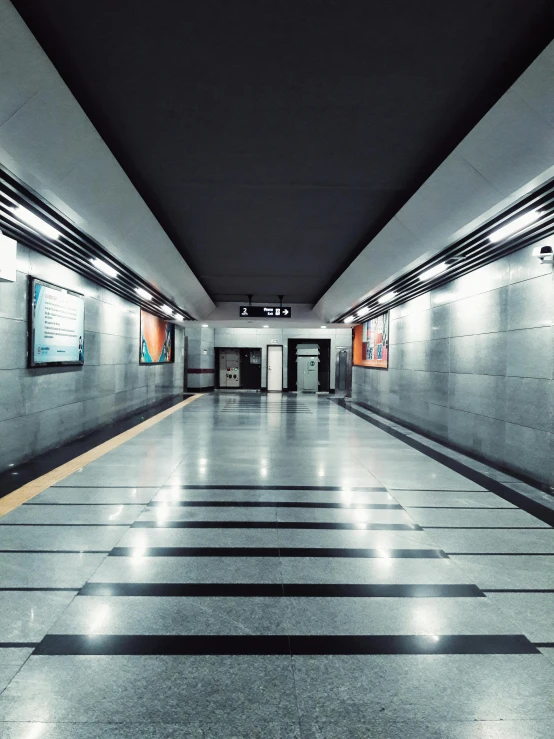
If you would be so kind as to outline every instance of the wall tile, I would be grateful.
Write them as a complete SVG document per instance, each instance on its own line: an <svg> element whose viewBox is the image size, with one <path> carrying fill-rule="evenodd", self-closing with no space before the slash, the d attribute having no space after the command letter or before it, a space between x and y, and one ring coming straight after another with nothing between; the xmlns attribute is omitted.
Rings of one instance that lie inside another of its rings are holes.
<svg viewBox="0 0 554 739"><path fill-rule="evenodd" d="M453 302L451 306L451 336L471 335L503 331L507 329L508 319L507 313L508 301L508 291L512 286L491 291Z"/></svg>
<svg viewBox="0 0 554 739"><path fill-rule="evenodd" d="M429 368L430 372L443 372L445 373L449 371L450 341L449 337L440 339L435 339L429 342Z"/></svg>
<svg viewBox="0 0 554 739"><path fill-rule="evenodd" d="M475 370L476 337L472 334L467 336L458 336L450 338L449 345L449 372L459 374L472 374Z"/></svg>
<svg viewBox="0 0 554 739"><path fill-rule="evenodd" d="M495 375L506 375L507 357L507 332L495 333L479 334L475 336L474 359L474 370L475 374Z"/></svg>
<svg viewBox="0 0 554 739"><path fill-rule="evenodd" d="M552 431L552 423L553 413L551 392L552 384L551 380L530 378L508 377L506 381L506 420L510 423L544 430L548 432Z"/></svg>
<svg viewBox="0 0 554 739"><path fill-rule="evenodd" d="M552 435L539 429L507 423L506 428L506 457L509 461L511 467L535 479L541 480L552 481L552 458L551 454L552 448Z"/></svg>
<svg viewBox="0 0 554 739"><path fill-rule="evenodd" d="M514 330L507 333L507 374L513 376L543 378L549 379L553 378L554 352L554 327L542 327L531 329Z"/></svg>
<svg viewBox="0 0 554 739"><path fill-rule="evenodd" d="M554 296L552 274L548 274L532 279L510 285L509 290L508 317L508 326L509 330L551 326L554 312Z"/></svg>

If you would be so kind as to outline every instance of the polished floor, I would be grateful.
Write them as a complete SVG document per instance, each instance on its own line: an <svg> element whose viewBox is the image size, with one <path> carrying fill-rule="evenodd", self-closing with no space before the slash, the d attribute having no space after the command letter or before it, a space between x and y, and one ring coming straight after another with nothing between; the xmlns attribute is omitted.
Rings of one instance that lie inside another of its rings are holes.
<svg viewBox="0 0 554 739"><path fill-rule="evenodd" d="M354 413L324 397L212 395L202 397L0 518L0 739L548 739L554 737L554 529L534 505L485 469L438 461L433 444L426 451L381 424L369 414Z"/></svg>

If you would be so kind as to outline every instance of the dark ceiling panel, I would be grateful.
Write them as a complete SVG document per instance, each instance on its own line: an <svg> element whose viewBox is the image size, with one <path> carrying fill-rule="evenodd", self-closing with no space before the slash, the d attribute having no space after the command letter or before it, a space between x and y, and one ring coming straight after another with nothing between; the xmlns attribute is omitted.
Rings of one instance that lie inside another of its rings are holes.
<svg viewBox="0 0 554 739"><path fill-rule="evenodd" d="M414 2L410 0L297 0L290 2L207 0L197 3L162 0L15 0L15 5L161 223L214 299L230 299L252 293L263 300L284 293L287 301L314 301L393 215L553 37L554 5L550 0L482 0Z"/></svg>

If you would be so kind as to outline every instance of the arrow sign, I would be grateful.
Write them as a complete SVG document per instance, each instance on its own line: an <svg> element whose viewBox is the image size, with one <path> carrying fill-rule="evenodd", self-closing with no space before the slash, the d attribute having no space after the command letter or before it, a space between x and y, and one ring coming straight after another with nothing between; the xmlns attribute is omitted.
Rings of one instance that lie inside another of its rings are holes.
<svg viewBox="0 0 554 739"><path fill-rule="evenodd" d="M239 311L239 317L244 318L291 318L291 307L289 306L284 307L280 306L240 306Z"/></svg>

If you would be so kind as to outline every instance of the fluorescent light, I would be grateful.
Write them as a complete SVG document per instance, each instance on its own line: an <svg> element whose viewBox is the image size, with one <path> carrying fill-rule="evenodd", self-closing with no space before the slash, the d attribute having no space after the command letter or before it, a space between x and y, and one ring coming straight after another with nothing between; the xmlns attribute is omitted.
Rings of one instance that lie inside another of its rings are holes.
<svg viewBox="0 0 554 739"><path fill-rule="evenodd" d="M105 274L110 277L114 278L118 277L118 272L113 268L105 262L97 258L92 258L90 261L97 269Z"/></svg>
<svg viewBox="0 0 554 739"><path fill-rule="evenodd" d="M142 288L141 287L137 287L136 289L135 287L135 292L142 298L146 300L150 300L152 299L152 295Z"/></svg>
<svg viewBox="0 0 554 739"><path fill-rule="evenodd" d="M322 325L321 328L322 329L326 329L327 327L326 325Z"/></svg>
<svg viewBox="0 0 554 739"><path fill-rule="evenodd" d="M175 317L175 319L179 321L183 321L184 320L182 315L178 314L176 314Z"/></svg>
<svg viewBox="0 0 554 739"><path fill-rule="evenodd" d="M32 212L21 206L15 208L14 213L17 218L35 230L52 239L58 239L60 235L60 232L44 221L38 216Z"/></svg>
<svg viewBox="0 0 554 739"><path fill-rule="evenodd" d="M208 324L202 324L202 327L207 328L208 326Z"/></svg>
<svg viewBox="0 0 554 739"><path fill-rule="evenodd" d="M369 314L369 307L365 306L358 311L357 316L359 318L365 316L368 312Z"/></svg>
<svg viewBox="0 0 554 739"><path fill-rule="evenodd" d="M269 328L269 325L263 325L263 328Z"/></svg>
<svg viewBox="0 0 554 739"><path fill-rule="evenodd" d="M162 311L168 315L171 316L173 315L173 311L169 306L165 305L164 304L161 308Z"/></svg>
<svg viewBox="0 0 554 739"><path fill-rule="evenodd" d="M496 243L501 241L513 235L527 226L539 219L543 214L539 211L530 211L490 234L489 239L491 242Z"/></svg>
<svg viewBox="0 0 554 739"><path fill-rule="evenodd" d="M378 303L381 304L386 303L394 299L397 295L397 293L393 291L387 293L378 299Z"/></svg>
<svg viewBox="0 0 554 739"><path fill-rule="evenodd" d="M349 316L344 319L344 323L350 323L354 320L354 316L352 315L350 316Z"/></svg>
<svg viewBox="0 0 554 739"><path fill-rule="evenodd" d="M422 273L419 277L419 281L426 281L442 273L447 270L448 266L447 262L443 262L438 264Z"/></svg>

